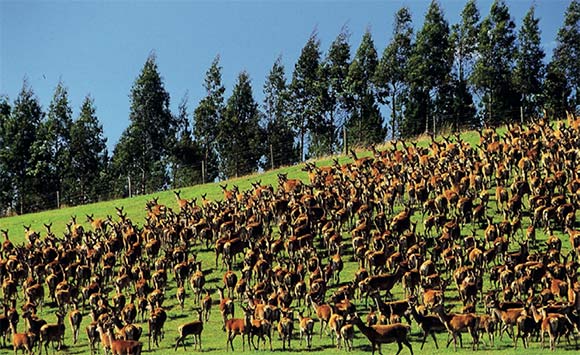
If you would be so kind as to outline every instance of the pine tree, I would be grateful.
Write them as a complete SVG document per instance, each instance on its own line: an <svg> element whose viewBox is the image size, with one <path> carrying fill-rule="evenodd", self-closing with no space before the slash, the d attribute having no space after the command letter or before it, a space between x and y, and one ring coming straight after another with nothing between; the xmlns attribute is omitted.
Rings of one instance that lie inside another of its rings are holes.
<svg viewBox="0 0 580 355"><path fill-rule="evenodd" d="M296 132L299 139L299 147L301 160L306 159L306 142L310 126L319 119L320 113L318 98L319 98L318 80L320 57L320 43L315 32L309 38L302 50L294 69L292 80L290 86L291 122Z"/></svg>
<svg viewBox="0 0 580 355"><path fill-rule="evenodd" d="M542 106L540 101L542 90L542 81L544 77L545 67L543 61L545 54L541 46L541 37L539 27L539 19L535 17L535 9L533 5L524 17L518 36L519 45L514 73L514 79L517 89L521 96L521 101L525 118L538 115Z"/></svg>
<svg viewBox="0 0 580 355"><path fill-rule="evenodd" d="M409 79L416 95L409 95L409 101L427 100L423 102L409 103L416 108L407 111L404 122L405 127L403 131L407 134L415 135L425 131L434 133L438 126L449 124L453 117L452 107L451 72L453 58L450 43L450 32L448 24L443 15L441 8L437 2L432 1L425 18L424 25L417 34L416 42L409 60ZM425 116L414 116L419 113L425 113Z"/></svg>
<svg viewBox="0 0 580 355"><path fill-rule="evenodd" d="M172 187L177 188L202 183L202 178L201 163L203 159L203 155L200 146L193 139L188 112L188 99L186 94L178 106L178 113L176 117L177 131L176 143L171 156L173 178Z"/></svg>
<svg viewBox="0 0 580 355"><path fill-rule="evenodd" d="M571 99L570 104L574 110L578 111L580 104L580 2L577 0L572 0L566 11L563 26L559 29L556 40L557 44L553 54L553 63L558 68L554 68L553 72L562 71L564 72L570 87Z"/></svg>
<svg viewBox="0 0 580 355"><path fill-rule="evenodd" d="M370 31L367 29L363 37L360 45L349 67L349 71L346 81L348 89L348 101L351 114L347 122L349 145L360 146L364 146L381 142L385 139L386 134L386 130L383 124L383 119L378 107L376 99L377 95L374 81L375 73L378 63L378 57Z"/></svg>
<svg viewBox="0 0 580 355"><path fill-rule="evenodd" d="M332 154L338 149L338 129L345 124L348 114L348 110L346 89L346 83L350 62L350 47L348 43L349 33L345 27L332 43L326 57L319 67L318 81L319 93L319 103L322 114L319 121L314 123L312 129L312 134L311 151L317 156Z"/></svg>
<svg viewBox="0 0 580 355"><path fill-rule="evenodd" d="M225 107L223 94L224 95L225 89L222 83L222 79L221 72L222 68L219 63L220 57L216 56L206 74L204 85L206 91L206 95L200 102L194 113L194 134L196 141L200 144L203 154L204 173L202 177L204 182L210 182L215 180L218 175L218 158L216 148L216 142L218 127L223 116Z"/></svg>
<svg viewBox="0 0 580 355"><path fill-rule="evenodd" d="M377 68L375 81L377 84L379 102L386 105L390 104L391 118L390 122L391 130L391 138L396 138L400 136L399 128L401 123L401 118L405 100L405 93L408 88L408 82L406 73L410 54L411 54L413 33L411 13L407 7L402 7L395 15L393 35L391 40L385 49L380 60Z"/></svg>
<svg viewBox="0 0 580 355"><path fill-rule="evenodd" d="M257 171L260 158L262 157L264 150L264 135L259 123L260 119L260 115L257 104L253 97L251 83L248 75L245 71L240 73L231 96L227 101L225 113L219 125L219 131L217 139L221 166L220 171L224 178L238 177L253 172Z"/></svg>
<svg viewBox="0 0 580 355"><path fill-rule="evenodd" d="M107 174L108 157L106 143L106 138L104 137L103 128L97 116L94 101L90 96L86 96L82 104L78 118L72 124L70 132L70 150L71 154L72 178L71 194L73 204L85 204L99 201L113 196L108 196L109 185L106 178Z"/></svg>
<svg viewBox="0 0 580 355"><path fill-rule="evenodd" d="M37 132L43 118L44 114L40 105L32 89L25 80L21 90L13 105L9 119L5 123L4 129L5 137L11 137L6 140L3 152L5 165L8 169L8 174L12 184L13 202L16 211L23 213L31 211L34 198L33 185L33 181L31 177L31 166L32 146L37 139Z"/></svg>
<svg viewBox="0 0 580 355"><path fill-rule="evenodd" d="M491 7L489 15L482 21L478 38L478 46L479 58L476 62L473 74L471 79L476 89L482 97L483 111L483 121L488 125L494 126L503 122L516 120L519 116L519 98L513 83L513 70L515 63L516 44L515 25L509 13L509 9L503 0L495 0Z"/></svg>
<svg viewBox="0 0 580 355"><path fill-rule="evenodd" d="M151 54L148 58L139 76L132 87L131 96L130 124L123 134L118 144L115 148L115 153L124 155L125 159L114 158L115 170L122 180L127 176L132 182L132 190L130 194L144 194L148 192L157 191L167 186L169 179L167 172L168 162L174 141L175 133L175 122L169 108L170 97L164 86L163 81L158 71L155 55Z"/></svg>
<svg viewBox="0 0 580 355"><path fill-rule="evenodd" d="M461 22L452 26L451 41L455 53L454 60L454 102L453 107L454 117L453 124L455 131L461 127L472 128L479 126L479 122L476 116L476 112L471 91L471 86L468 80L472 73L477 50L480 15L476 5L475 0L469 0L462 11L461 16Z"/></svg>
<svg viewBox="0 0 580 355"><path fill-rule="evenodd" d="M286 81L285 70L280 56L273 65L268 75L263 89L264 95L263 109L264 115L264 125L268 148L273 154L266 152L264 164L261 166L265 169L274 168L285 165L290 165L296 163L299 158L299 153L297 145L295 143L295 135L290 124L289 99L289 94Z"/></svg>

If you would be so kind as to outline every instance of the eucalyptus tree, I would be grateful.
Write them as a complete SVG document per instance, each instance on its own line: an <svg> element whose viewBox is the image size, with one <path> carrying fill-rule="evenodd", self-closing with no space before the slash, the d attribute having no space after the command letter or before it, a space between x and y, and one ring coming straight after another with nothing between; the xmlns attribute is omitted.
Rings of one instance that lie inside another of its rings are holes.
<svg viewBox="0 0 580 355"><path fill-rule="evenodd" d="M308 135L312 124L318 120L320 116L319 93L318 80L320 60L321 55L320 50L320 42L315 31L313 32L302 49L301 53L295 65L291 82L289 86L290 93L291 113L291 123L295 130L298 137L300 156L303 161L306 157L306 151Z"/></svg>
<svg viewBox="0 0 580 355"><path fill-rule="evenodd" d="M482 109L482 121L488 125L497 125L507 121L514 121L519 115L519 96L515 88L513 74L517 50L516 45L515 23L512 19L507 6L503 0L495 0L492 5L489 14L481 23L478 39L478 50L479 56L471 77L472 82L481 99Z"/></svg>
<svg viewBox="0 0 580 355"><path fill-rule="evenodd" d="M340 130L345 124L349 113L347 91L347 79L350 62L350 46L348 42L350 34L345 26L336 38L331 44L326 56L319 66L319 104L321 108L322 114L319 121L314 123L312 129L312 135L311 150L315 155L319 156L333 153L339 149Z"/></svg>
<svg viewBox="0 0 580 355"><path fill-rule="evenodd" d="M298 145L295 142L295 134L290 123L289 93L285 75L285 69L281 57L278 57L272 67L267 77L263 88L264 100L262 105L263 111L263 124L268 147L262 167L267 169L296 163L299 159Z"/></svg>
<svg viewBox="0 0 580 355"><path fill-rule="evenodd" d="M440 6L436 1L432 1L426 14L423 26L417 34L417 38L410 57L408 75L411 87L406 115L403 122L402 133L406 136L416 135L425 132L433 132L437 125L446 125L453 116L452 108L453 104L451 81L451 72L453 60L452 46L450 44L450 31L448 23L445 19Z"/></svg>
<svg viewBox="0 0 580 355"><path fill-rule="evenodd" d="M131 90L131 106L129 118L130 124L123 133L119 142L115 148L114 155L122 154L123 158L113 156L114 169L121 181L131 181L131 189L130 194L143 194L160 190L168 186L169 182L168 169L169 161L175 136L176 126L175 120L170 110L170 96L164 86L163 80L158 70L155 54L151 54L147 59Z"/></svg>
<svg viewBox="0 0 580 355"><path fill-rule="evenodd" d="M108 154L106 143L107 141L103 131L103 127L96 114L96 109L93 98L87 94L82 104L78 118L72 123L70 132L71 196L71 202L74 204L83 204L95 202L109 197L109 184L107 180Z"/></svg>
<svg viewBox="0 0 580 355"><path fill-rule="evenodd" d="M260 160L264 152L264 135L260 123L260 113L258 109L258 105L253 96L250 76L244 71L239 74L231 96L227 101L224 115L219 124L217 142L218 151L220 158L220 172L223 178L237 177L257 171Z"/></svg>
<svg viewBox="0 0 580 355"><path fill-rule="evenodd" d="M466 4L461 13L461 21L451 27L451 42L454 49L454 65L453 69L454 75L454 118L453 125L456 130L462 127L471 128L479 126L479 122L476 116L476 110L472 94L472 86L468 80L472 73L477 52L478 39L480 16L475 0L469 0Z"/></svg>
<svg viewBox="0 0 580 355"><path fill-rule="evenodd" d="M2 149L2 155L3 161L7 170L8 180L10 181L13 200L13 205L16 212L22 213L31 211L35 202L33 190L32 166L32 147L37 139L38 130L44 116L41 106L34 92L25 78L22 88L14 102L9 116L4 118L3 127L4 138L10 138L5 140Z"/></svg>
<svg viewBox="0 0 580 355"><path fill-rule="evenodd" d="M363 36L362 40L350 65L348 75L346 81L347 88L348 104L350 111L350 116L346 123L348 134L349 144L364 146L381 142L386 138L386 129L378 106L376 85L374 81L375 77L375 73L378 65L378 55L370 31L367 29Z"/></svg>
<svg viewBox="0 0 580 355"><path fill-rule="evenodd" d="M195 139L199 144L201 148L203 156L203 180L206 182L214 181L218 174L219 166L218 157L216 147L217 143L218 127L225 111L224 96L225 88L222 82L222 68L220 64L220 57L216 56L207 71L204 83L204 87L206 94L199 103L194 112L194 129L193 131Z"/></svg>
<svg viewBox="0 0 580 355"><path fill-rule="evenodd" d="M541 99L543 80L545 73L545 65L543 61L545 53L541 46L541 36L539 28L539 20L535 15L535 9L533 5L525 15L523 22L518 34L518 40L519 44L514 72L514 79L516 87L521 97L522 106L525 117L531 117L539 114L542 107Z"/></svg>
<svg viewBox="0 0 580 355"><path fill-rule="evenodd" d="M556 44L553 55L553 72L559 71L563 72L567 80L570 92L570 100L569 104L571 109L578 110L580 103L580 1L573 0L567 8L564 19L564 23L557 33Z"/></svg>
<svg viewBox="0 0 580 355"><path fill-rule="evenodd" d="M408 7L402 7L395 15L392 38L383 53L376 70L375 81L377 88L377 98L380 103L385 105L389 105L391 113L390 125L391 129L391 138L396 138L400 136L399 130L401 122L405 99L409 84L407 76L408 64L412 49L413 31L411 14Z"/></svg>

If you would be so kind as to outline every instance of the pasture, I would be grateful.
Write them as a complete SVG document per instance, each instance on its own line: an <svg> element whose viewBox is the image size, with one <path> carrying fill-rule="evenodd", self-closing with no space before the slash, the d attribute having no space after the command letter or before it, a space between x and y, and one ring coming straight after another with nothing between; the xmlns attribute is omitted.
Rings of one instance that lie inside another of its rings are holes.
<svg viewBox="0 0 580 355"><path fill-rule="evenodd" d="M536 322L524 322L534 306L563 305L571 328L563 320L552 331L560 338L553 353L569 353L576 349L580 288L576 280L578 254L568 235L579 229L576 216L580 201L580 138L577 124L548 124L464 133L460 136L385 145L373 152L369 151L317 161L309 173L305 164L221 183L182 189L179 201L173 191L36 214L0 219L0 229L7 230L13 249L3 243L1 271L4 304L10 309L13 298L19 315L26 301L24 287L38 282L44 289L44 305L36 314L50 323L56 321L58 309L66 313L63 354L90 354L85 328L91 323L90 309L116 318L114 295L123 294L129 304L130 295L147 300L148 309L133 322L141 327L144 354L189 353L194 350L193 335L185 338L186 350L181 345L174 351L179 325L198 318L192 281L198 269L204 279L202 298L208 290L212 299L211 315L202 330L202 352L220 354L228 352L218 293L229 265L239 281L247 274L245 292L224 292L233 299L235 318L245 318L242 306L270 304L276 316L278 310L294 314L294 329L288 352L347 353L344 342L338 351L336 333L320 335L322 322L316 318L313 303L334 305L347 321L345 295L364 323L373 303L392 313L395 305L383 302L402 300L412 294L418 305L424 304L428 291L443 292L443 307L435 305L431 311L460 313L463 307L472 304L478 317L505 302L520 302L527 313L513 327L515 333L530 334L528 350L518 338L517 350L505 331L500 341L501 319L494 318L496 336L492 347L486 330L480 330L477 353L537 353L550 349L547 333L543 351L535 336ZM414 353L453 354L453 341L447 349L448 330L437 332L438 350L430 335L421 351L422 331L412 316L410 339ZM400 275L389 290L381 290L376 302L368 282L354 282L362 262L371 275ZM162 308L167 315L160 344L149 344L151 309ZM59 307L46 281L52 274L65 280L71 297ZM315 320L311 350L299 338L299 311ZM83 317L78 341L74 344L68 316L76 302ZM352 354L365 354L372 350L368 340L355 325ZM182 283L186 294L183 310L178 303L175 265L187 267ZM83 289L90 285L99 274L100 298L82 300ZM279 319L270 318L273 351L283 351L278 329ZM221 252L216 259L216 245L229 251L225 244L237 238L243 243L238 255ZM457 352L471 351L472 336L463 331L463 348ZM86 221L86 214L107 222L104 230ZM420 273L421 265L430 260L434 262L434 272ZM396 343L382 345L382 353L396 353ZM9 279L15 282L17 291L13 296L4 286ZM158 253L148 250L148 243L158 239L160 245ZM86 276L77 268L89 260L93 261ZM242 351L241 335L232 340L236 352ZM304 282L306 292L297 298L296 284ZM343 266L340 272L330 266L339 256ZM23 332L28 326L21 316L16 331ZM23 225L38 233L36 237L25 236ZM493 303L487 300L492 289L497 291ZM162 291L162 303L150 295ZM149 286L143 294L136 290L145 283ZM570 292L556 293L564 283ZM0 352L7 353L12 347L5 345ZM52 224L50 237L44 224ZM97 352L103 353L102 345L97 343ZM246 344L245 352L256 352ZM360 296L361 289L372 297ZM534 225L535 237L528 233ZM442 290L437 283L449 284ZM410 351L404 346L401 355Z"/></svg>

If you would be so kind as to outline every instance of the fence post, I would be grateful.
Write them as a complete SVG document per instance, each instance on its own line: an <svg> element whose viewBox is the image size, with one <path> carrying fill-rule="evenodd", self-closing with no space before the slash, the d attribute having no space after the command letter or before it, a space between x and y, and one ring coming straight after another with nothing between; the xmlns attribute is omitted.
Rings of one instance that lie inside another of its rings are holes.
<svg viewBox="0 0 580 355"><path fill-rule="evenodd" d="M520 115L521 123L523 126L524 120L523 106L520 106Z"/></svg>
<svg viewBox="0 0 580 355"><path fill-rule="evenodd" d="M202 166L201 164L202 174L202 184L205 184L205 160L202 160L201 162Z"/></svg>
<svg viewBox="0 0 580 355"><path fill-rule="evenodd" d="M347 131L346 126L343 126L343 141L344 155L347 155L348 153L348 146L347 135Z"/></svg>
<svg viewBox="0 0 580 355"><path fill-rule="evenodd" d="M127 177L128 181L128 185L129 197L130 198L132 197L132 193L131 178L129 174Z"/></svg>
<svg viewBox="0 0 580 355"><path fill-rule="evenodd" d="M273 150L273 146L274 145L270 144L270 154L271 166L271 170L275 169L274 168L274 159Z"/></svg>
<svg viewBox="0 0 580 355"><path fill-rule="evenodd" d="M60 209L60 195L59 191L56 191L57 208L58 209Z"/></svg>

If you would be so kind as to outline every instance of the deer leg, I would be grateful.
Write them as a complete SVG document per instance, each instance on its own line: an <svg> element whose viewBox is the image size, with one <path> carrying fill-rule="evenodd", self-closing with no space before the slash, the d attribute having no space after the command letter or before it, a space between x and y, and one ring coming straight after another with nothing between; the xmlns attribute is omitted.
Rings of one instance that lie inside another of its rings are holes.
<svg viewBox="0 0 580 355"><path fill-rule="evenodd" d="M425 333L422 340L421 349L422 350L424 345L426 341L426 339L429 334L430 333L425 332Z"/></svg>
<svg viewBox="0 0 580 355"><path fill-rule="evenodd" d="M403 348L401 341L399 341L397 342L398 346L398 350L396 354L394 355L399 355L399 354Z"/></svg>
<svg viewBox="0 0 580 355"><path fill-rule="evenodd" d="M411 355L413 355L413 351L412 346L408 339L406 339L402 342L409 348Z"/></svg>
<svg viewBox="0 0 580 355"><path fill-rule="evenodd" d="M433 339L436 346L436 349L440 349L438 347L438 345L436 337L435 332L431 332L431 335ZM423 341L423 344L424 344L426 337L425 337ZM422 345L421 350L423 346L423 345Z"/></svg>

